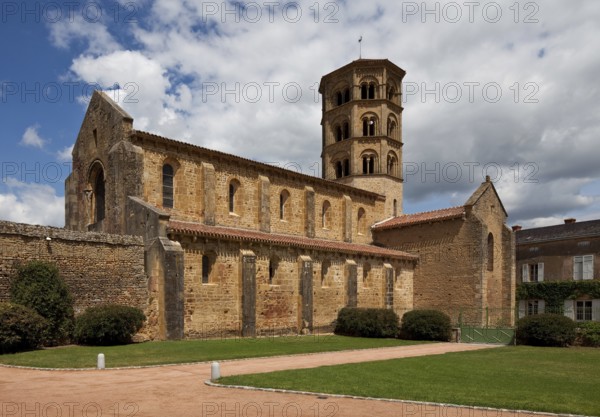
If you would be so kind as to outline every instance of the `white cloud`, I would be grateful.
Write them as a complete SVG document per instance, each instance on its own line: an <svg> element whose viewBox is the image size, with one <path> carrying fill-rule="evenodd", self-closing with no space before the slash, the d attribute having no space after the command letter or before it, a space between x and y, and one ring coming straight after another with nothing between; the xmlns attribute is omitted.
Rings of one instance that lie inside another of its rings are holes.
<svg viewBox="0 0 600 417"><path fill-rule="evenodd" d="M75 145L70 145L57 152L56 154L58 161L63 162L70 162L72 159L72 153L74 146Z"/></svg>
<svg viewBox="0 0 600 417"><path fill-rule="evenodd" d="M267 162L297 161L307 174L319 159L321 140L321 103L313 96L320 77L358 57L358 36L363 35L363 58L387 58L406 70L403 113L404 161L426 168L451 163L464 167L462 180L454 182L430 176L407 179L405 209L430 203L460 204L483 181L485 164L495 164L504 171L496 184L512 219L537 224L584 212L586 217L600 217L600 209L594 210L599 194L582 195L581 188L600 175L596 156L600 108L598 76L600 57L592 48L599 35L600 8L590 1L566 9L560 4L519 3L515 5L502 3L502 21L493 24L481 5L475 8L471 22L468 8L464 5L460 21L453 24L450 12L440 2L414 3L419 9L415 15L406 14L405 4L390 1L321 3L299 1L303 16L294 24L279 6L272 15L265 7L256 23L239 13L222 14L225 3L209 3L198 0L160 0L148 3L147 15L138 16L138 24L109 25L109 21L91 28L83 22L51 30L56 45L71 45L83 39L89 47L72 61L71 72L78 79L102 84L106 89L118 82L120 89L110 91L134 118L136 128ZM295 104L284 98L282 88L292 83L301 87L302 96ZM496 103L482 90L486 84L498 86L502 95ZM461 86L461 100L453 103L451 85ZM536 166L535 183L526 182L529 166ZM261 99L253 103L248 97L258 85ZM473 179L467 175L468 164L478 164ZM209 5L217 7L216 13L207 13ZM423 11L439 9L438 16ZM476 85L472 98L468 85ZM419 88L410 95L407 86ZM318 17L313 14L315 4L319 9ZM208 88L218 89L207 96ZM526 17L538 22L525 23Z"/></svg>
<svg viewBox="0 0 600 417"><path fill-rule="evenodd" d="M0 219L16 222L44 225L48 225L60 227L64 226L64 197L56 195L56 191L51 187L47 185L37 184L30 184L9 178L4 183L7 193L0 193Z"/></svg>
<svg viewBox="0 0 600 417"><path fill-rule="evenodd" d="M34 125L27 128L22 136L20 143L21 145L31 147L43 149L45 144L48 141L40 137L38 131L39 127L38 125Z"/></svg>

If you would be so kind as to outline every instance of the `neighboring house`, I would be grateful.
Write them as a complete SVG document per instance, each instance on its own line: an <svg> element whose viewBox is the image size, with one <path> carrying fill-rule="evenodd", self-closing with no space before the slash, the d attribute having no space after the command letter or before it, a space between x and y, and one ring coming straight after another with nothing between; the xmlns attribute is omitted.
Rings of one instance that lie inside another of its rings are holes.
<svg viewBox="0 0 600 417"><path fill-rule="evenodd" d="M573 219L566 219L564 224L523 230L518 226L513 227L516 233L516 253L519 289L517 293L519 298L519 317L547 312L564 314L578 321L600 321L600 220L577 222Z"/></svg>

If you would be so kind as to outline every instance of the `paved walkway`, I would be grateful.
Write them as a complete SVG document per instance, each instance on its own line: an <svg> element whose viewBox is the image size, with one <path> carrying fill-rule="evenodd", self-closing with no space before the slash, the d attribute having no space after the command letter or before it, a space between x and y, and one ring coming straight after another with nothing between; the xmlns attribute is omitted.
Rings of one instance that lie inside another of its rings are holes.
<svg viewBox="0 0 600 417"><path fill-rule="evenodd" d="M319 417L332 416L471 417L487 416L482 410L448 408L444 406L332 397L322 398L312 395L234 389L208 386L203 382L210 378L210 363L138 369L73 371L46 371L0 367L0 417L24 417L53 416L78 417L170 416L177 417L200 416L254 417L302 416ZM441 343L423 345L269 358L228 361L221 363L221 375L245 374L287 369L308 368L333 364L350 363L490 348L490 345ZM493 412L493 417L513 417L519 413L506 411L500 414Z"/></svg>

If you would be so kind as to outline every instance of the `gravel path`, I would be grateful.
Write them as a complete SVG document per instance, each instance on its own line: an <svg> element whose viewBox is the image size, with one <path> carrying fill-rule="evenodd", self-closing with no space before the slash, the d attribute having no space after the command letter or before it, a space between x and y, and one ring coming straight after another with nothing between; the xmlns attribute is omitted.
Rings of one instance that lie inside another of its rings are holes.
<svg viewBox="0 0 600 417"><path fill-rule="evenodd" d="M487 411L479 409L457 408L440 405L330 397L322 398L314 395L246 390L209 386L204 383L210 378L210 362L201 364L115 370L53 371L0 367L0 417L31 417L79 417L172 416L177 417L200 416L254 417L303 416L318 417L349 416L448 417L510 417L528 415L511 411ZM350 363L491 348L491 345L441 343L423 345L267 358L227 361L221 363L221 375L243 374L288 369L308 368L334 364Z"/></svg>

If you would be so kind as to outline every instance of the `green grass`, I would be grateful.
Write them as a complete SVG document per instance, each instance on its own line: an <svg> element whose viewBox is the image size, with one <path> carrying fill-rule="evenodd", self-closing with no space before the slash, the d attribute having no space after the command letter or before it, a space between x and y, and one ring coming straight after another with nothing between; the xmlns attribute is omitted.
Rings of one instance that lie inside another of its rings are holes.
<svg viewBox="0 0 600 417"><path fill-rule="evenodd" d="M357 338L329 335L312 336L228 339L151 342L120 346L94 347L72 346L11 354L0 355L0 363L5 364L49 368L78 368L95 367L98 353L105 353L107 367L116 367L170 364L257 357L347 350L409 345L424 342L415 342L391 339L377 339Z"/></svg>
<svg viewBox="0 0 600 417"><path fill-rule="evenodd" d="M220 383L298 390L323 393L334 393L373 397L423 401L547 412L591 415L600 416L600 349L588 348L539 348L519 346L467 352L364 363L323 367L311 369L236 376L221 378Z"/></svg>

